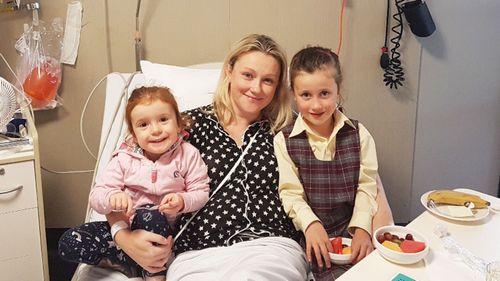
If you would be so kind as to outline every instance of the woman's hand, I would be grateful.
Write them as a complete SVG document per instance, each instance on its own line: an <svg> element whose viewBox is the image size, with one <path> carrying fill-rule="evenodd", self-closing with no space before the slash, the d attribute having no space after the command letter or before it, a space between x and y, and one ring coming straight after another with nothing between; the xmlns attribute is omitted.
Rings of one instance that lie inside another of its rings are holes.
<svg viewBox="0 0 500 281"><path fill-rule="evenodd" d="M159 272L166 269L165 265L170 257L172 250L172 237L170 236L166 238L158 234L139 229L131 231L131 230L120 230L115 236L115 243L131 258L147 271L153 273Z"/></svg>
<svg viewBox="0 0 500 281"><path fill-rule="evenodd" d="M184 200L182 196L176 193L169 193L164 196L160 203L159 210L161 213L165 213L171 215L176 215L181 211L184 209Z"/></svg>
<svg viewBox="0 0 500 281"><path fill-rule="evenodd" d="M309 263L312 263L312 252L314 252L318 267L322 268L324 263L328 269L331 267L329 252L333 252L333 250L327 233L323 226L319 221L315 221L308 226L305 232L306 244L306 255Z"/></svg>
<svg viewBox="0 0 500 281"><path fill-rule="evenodd" d="M172 246L173 244L171 235L167 238L157 234L143 230L136 230L125 229L118 231L114 237L115 244L119 247L132 259L149 272L154 273L165 270L165 266L172 253ZM127 219L124 213L113 213L113 212L106 215L109 224L112 225L121 220L127 220Z"/></svg>
<svg viewBox="0 0 500 281"><path fill-rule="evenodd" d="M353 236L351 245L352 253L350 261L354 263L357 263L373 251L373 247L370 234L361 228L356 228Z"/></svg>

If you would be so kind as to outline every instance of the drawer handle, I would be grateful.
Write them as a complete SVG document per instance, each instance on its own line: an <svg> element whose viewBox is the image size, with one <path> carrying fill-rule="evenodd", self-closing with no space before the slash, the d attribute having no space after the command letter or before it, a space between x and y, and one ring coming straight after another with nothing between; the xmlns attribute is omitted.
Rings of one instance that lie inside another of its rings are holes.
<svg viewBox="0 0 500 281"><path fill-rule="evenodd" d="M18 185L18 186L11 189L10 190L0 191L0 195L5 194L11 193L19 190L23 189L23 185Z"/></svg>

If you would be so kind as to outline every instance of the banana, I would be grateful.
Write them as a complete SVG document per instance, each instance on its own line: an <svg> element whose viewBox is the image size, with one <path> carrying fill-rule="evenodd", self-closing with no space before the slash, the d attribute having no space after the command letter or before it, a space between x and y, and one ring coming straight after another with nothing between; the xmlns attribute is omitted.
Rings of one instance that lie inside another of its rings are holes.
<svg viewBox="0 0 500 281"><path fill-rule="evenodd" d="M471 203L473 203L475 208L479 209L486 208L490 205L490 202L484 200L478 196L462 192L450 190L437 190L432 192L428 195L427 200L428 201L432 200L434 203L439 204L460 205L467 206Z"/></svg>

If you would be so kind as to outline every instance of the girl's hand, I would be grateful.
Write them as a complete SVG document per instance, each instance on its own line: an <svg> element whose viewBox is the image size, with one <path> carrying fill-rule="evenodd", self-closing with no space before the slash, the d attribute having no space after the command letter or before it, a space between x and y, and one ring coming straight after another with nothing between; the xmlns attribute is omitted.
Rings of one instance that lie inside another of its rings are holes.
<svg viewBox="0 0 500 281"><path fill-rule="evenodd" d="M165 195L160 203L159 210L161 213L165 213L171 215L175 215L184 209L184 201L182 196L176 193L170 193L166 195Z"/></svg>
<svg viewBox="0 0 500 281"><path fill-rule="evenodd" d="M332 247L327 233L323 226L319 221L315 221L308 226L305 232L306 244L306 255L309 263L312 263L312 256L314 252L318 267L322 268L324 263L328 269L331 267L331 263L330 259L329 252L334 252Z"/></svg>
<svg viewBox="0 0 500 281"><path fill-rule="evenodd" d="M118 232L115 236L115 243L131 258L147 271L153 273L159 272L166 269L165 264L167 263L172 251L172 236L166 238L158 234L140 229L134 230L132 231L127 229Z"/></svg>
<svg viewBox="0 0 500 281"><path fill-rule="evenodd" d="M133 214L133 203L131 198L126 192L122 191L123 192L116 193L110 196L109 202L112 209L122 211L129 217Z"/></svg>
<svg viewBox="0 0 500 281"><path fill-rule="evenodd" d="M361 228L356 228L354 235L352 239L351 247L352 249L352 253L350 261L353 263L357 263L373 251L373 247L370 234L363 229Z"/></svg>

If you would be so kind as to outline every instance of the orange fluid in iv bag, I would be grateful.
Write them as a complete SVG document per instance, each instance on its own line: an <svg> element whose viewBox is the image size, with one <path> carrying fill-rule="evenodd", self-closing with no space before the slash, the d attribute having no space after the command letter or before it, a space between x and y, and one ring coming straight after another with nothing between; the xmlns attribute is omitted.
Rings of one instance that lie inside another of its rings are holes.
<svg viewBox="0 0 500 281"><path fill-rule="evenodd" d="M31 104L33 108L38 109L46 107L52 100L55 100L56 93L60 83L60 68L58 65L56 71L49 71L49 64L43 64L39 67L33 68L26 78L23 85L25 93L29 96L32 100Z"/></svg>

